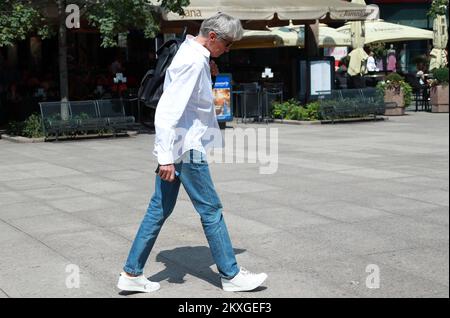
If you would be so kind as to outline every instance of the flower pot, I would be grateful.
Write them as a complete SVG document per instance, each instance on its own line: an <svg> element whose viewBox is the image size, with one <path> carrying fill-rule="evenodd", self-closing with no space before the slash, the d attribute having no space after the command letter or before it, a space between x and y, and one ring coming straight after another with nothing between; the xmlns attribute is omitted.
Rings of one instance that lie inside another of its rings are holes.
<svg viewBox="0 0 450 318"><path fill-rule="evenodd" d="M386 116L397 116L404 115L405 111L405 105L404 94L402 90L388 89L385 90L384 102L387 103L385 113Z"/></svg>
<svg viewBox="0 0 450 318"><path fill-rule="evenodd" d="M448 113L449 111L449 87L447 84L446 86L438 85L439 86L434 86L431 88L430 95L432 110L433 113Z"/></svg>

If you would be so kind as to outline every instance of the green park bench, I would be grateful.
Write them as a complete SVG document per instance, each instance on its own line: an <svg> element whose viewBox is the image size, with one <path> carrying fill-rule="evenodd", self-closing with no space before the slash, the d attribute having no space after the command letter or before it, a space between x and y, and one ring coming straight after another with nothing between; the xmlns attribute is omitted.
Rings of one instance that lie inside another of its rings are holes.
<svg viewBox="0 0 450 318"><path fill-rule="evenodd" d="M373 117L374 121L379 116L384 115L386 107L392 107L396 105L389 105L384 102L384 96L374 88L366 88L362 89L349 89L335 90L331 91L331 94L322 95L320 99L320 110L323 120L331 120L333 124L336 119L351 118L358 118Z"/></svg>
<svg viewBox="0 0 450 318"><path fill-rule="evenodd" d="M46 138L54 134L56 141L63 134L75 135L79 133L87 133L90 131L100 132L106 130L112 130L114 137L119 132L127 129L135 123L135 117L125 115L124 100L116 99L118 100L99 100L77 101L68 101L66 109L67 113L66 116L62 116L63 102L43 102L39 103L42 119L43 131Z"/></svg>

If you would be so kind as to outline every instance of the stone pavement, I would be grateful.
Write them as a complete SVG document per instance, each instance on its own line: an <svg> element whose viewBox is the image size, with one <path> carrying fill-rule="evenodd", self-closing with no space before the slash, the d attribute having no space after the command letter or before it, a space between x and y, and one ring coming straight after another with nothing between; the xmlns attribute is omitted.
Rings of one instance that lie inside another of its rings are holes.
<svg viewBox="0 0 450 318"><path fill-rule="evenodd" d="M244 128L278 128L278 171L271 175L260 174L260 163L211 164L211 170L224 207L224 214L240 265L254 271L266 271L269 276L264 287L253 293L224 293L221 289L199 219L184 190L172 216L164 226L146 267L146 276L161 283L161 290L152 294L123 294L114 287L153 189L155 161L151 153L154 135L144 134L133 137L26 144L15 144L0 139L0 297L225 297L248 298L281 297L449 297L449 114L409 113L406 117L391 117L389 121L313 126L295 126L276 124L232 124ZM79 268L79 289L76 284L76 268Z"/></svg>

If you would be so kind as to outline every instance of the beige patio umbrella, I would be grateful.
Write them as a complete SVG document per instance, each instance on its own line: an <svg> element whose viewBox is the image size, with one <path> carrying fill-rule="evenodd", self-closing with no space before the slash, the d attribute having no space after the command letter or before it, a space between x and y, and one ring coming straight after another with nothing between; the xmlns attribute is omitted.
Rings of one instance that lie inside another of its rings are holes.
<svg viewBox="0 0 450 318"><path fill-rule="evenodd" d="M186 15L181 15L171 12L163 12L163 19L167 21L198 20L203 20L219 12L226 13L242 20L272 20L277 15L278 19L283 20L319 20L324 18L329 14L330 18L334 20L359 20L364 19L372 13L373 8L363 5L337 0L248 0L244 1L240 0L190 0L190 5L184 9Z"/></svg>
<svg viewBox="0 0 450 318"><path fill-rule="evenodd" d="M386 22L381 19L376 20L367 20L364 22L365 26L365 39L364 44L367 44L379 42L400 42L418 40L429 40L433 39L433 32L428 30ZM336 30L340 33L350 36L352 32L351 27L355 22L349 22Z"/></svg>
<svg viewBox="0 0 450 318"><path fill-rule="evenodd" d="M243 39L233 44L232 49L266 48L293 46L303 48L305 45L305 25L293 25L291 22L290 26L269 28L265 31L245 30ZM319 24L319 47L351 46L351 41L350 36L338 32L333 28L328 27L326 24Z"/></svg>
<svg viewBox="0 0 450 318"><path fill-rule="evenodd" d="M353 50L349 54L350 60L347 73L351 76L362 75L367 74L366 61L368 57L367 53L363 49L365 41L365 21L355 21L350 23L351 37L351 42ZM352 3L361 4L365 4L364 0L352 0Z"/></svg>
<svg viewBox="0 0 450 318"><path fill-rule="evenodd" d="M448 42L447 23L445 15L439 15L434 19L433 28L433 49L430 53L431 58L430 63L430 71L436 68L444 67L448 64L447 57L445 50Z"/></svg>

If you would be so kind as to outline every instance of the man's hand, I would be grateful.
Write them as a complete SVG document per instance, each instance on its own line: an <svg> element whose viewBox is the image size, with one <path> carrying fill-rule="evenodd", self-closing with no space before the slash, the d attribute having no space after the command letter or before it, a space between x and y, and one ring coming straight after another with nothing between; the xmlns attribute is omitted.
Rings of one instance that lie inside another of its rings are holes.
<svg viewBox="0 0 450 318"><path fill-rule="evenodd" d="M166 181L171 182L175 181L175 168L174 164L171 164L167 165L160 165L159 168L159 175L162 180Z"/></svg>
<svg viewBox="0 0 450 318"><path fill-rule="evenodd" d="M215 77L219 74L219 70L217 65L212 59L210 62L211 75Z"/></svg>

